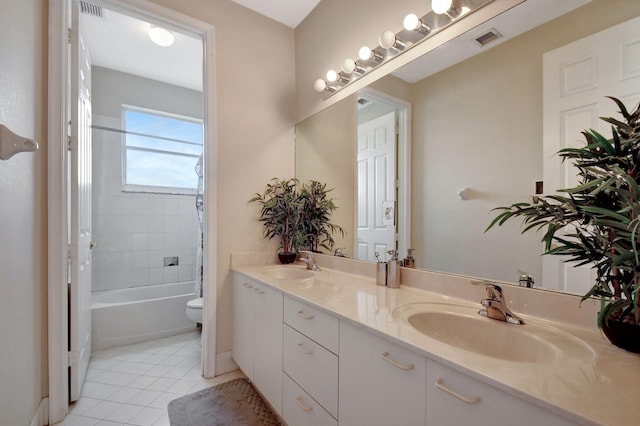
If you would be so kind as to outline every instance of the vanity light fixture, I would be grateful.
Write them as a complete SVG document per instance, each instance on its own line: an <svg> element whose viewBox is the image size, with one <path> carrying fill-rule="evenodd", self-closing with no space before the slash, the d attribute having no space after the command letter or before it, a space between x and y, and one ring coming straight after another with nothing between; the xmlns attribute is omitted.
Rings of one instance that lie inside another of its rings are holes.
<svg viewBox="0 0 640 426"><path fill-rule="evenodd" d="M417 15L413 14L408 14L404 19L403 26L406 31L416 31L425 35L427 35L431 30Z"/></svg>
<svg viewBox="0 0 640 426"><path fill-rule="evenodd" d="M461 14L462 10L458 1L454 0L432 0L431 4L433 12L439 15L445 15L453 19L457 17ZM469 9L467 6L467 12Z"/></svg>
<svg viewBox="0 0 640 426"><path fill-rule="evenodd" d="M164 28L155 26L151 26L149 30L148 29L148 34L151 40L157 45L163 47L168 47L174 44L174 36L172 32Z"/></svg>
<svg viewBox="0 0 640 426"><path fill-rule="evenodd" d="M496 0L432 0L431 5L432 11L421 17L414 14L409 14L404 18L402 30L395 34L391 31L384 31L379 38L379 48L372 49L367 46L363 46L358 53L359 60L348 58L343 61L340 72L331 69L326 75L326 79L317 79L314 83L314 87L317 92L325 94L325 98L342 89L357 80L382 64L389 61L462 18Z"/></svg>
<svg viewBox="0 0 640 426"><path fill-rule="evenodd" d="M391 31L384 31L379 38L379 45L384 49L394 49L399 51L406 49L406 43L398 39L396 35Z"/></svg>
<svg viewBox="0 0 640 426"><path fill-rule="evenodd" d="M374 50L370 49L368 46L364 46L360 48L359 53L359 58L363 61L369 61L377 63L381 63L384 61L384 57L378 53Z"/></svg>
<svg viewBox="0 0 640 426"><path fill-rule="evenodd" d="M342 71L346 74L353 74L351 73L364 74L367 70L351 58L346 58L341 67Z"/></svg>

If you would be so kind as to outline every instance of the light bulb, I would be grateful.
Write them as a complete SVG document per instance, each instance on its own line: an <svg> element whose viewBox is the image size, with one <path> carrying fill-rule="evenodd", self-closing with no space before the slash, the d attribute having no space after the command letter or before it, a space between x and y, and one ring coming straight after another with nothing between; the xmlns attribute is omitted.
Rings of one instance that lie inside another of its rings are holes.
<svg viewBox="0 0 640 426"><path fill-rule="evenodd" d="M334 70L332 69L328 71L326 75L326 78L328 82L334 82L338 80L338 73Z"/></svg>
<svg viewBox="0 0 640 426"><path fill-rule="evenodd" d="M414 31L418 30L421 26L422 25L421 21L416 14L408 14L404 19L403 24L404 28L408 31Z"/></svg>
<svg viewBox="0 0 640 426"><path fill-rule="evenodd" d="M385 31L380 35L379 39L379 43L382 48L387 49L391 48L392 47L396 44L396 38L395 34L391 31Z"/></svg>
<svg viewBox="0 0 640 426"><path fill-rule="evenodd" d="M342 71L347 74L350 74L354 72L356 68L356 64L355 61L350 58L346 58L348 59L345 59L341 67Z"/></svg>
<svg viewBox="0 0 640 426"><path fill-rule="evenodd" d="M431 3L431 7L433 12L437 14L443 14L447 12L452 6L453 1L451 0L432 0Z"/></svg>
<svg viewBox="0 0 640 426"><path fill-rule="evenodd" d="M327 86L326 82L322 79L316 79L314 83L314 89L318 92L322 92L326 90Z"/></svg>
<svg viewBox="0 0 640 426"><path fill-rule="evenodd" d="M359 51L359 58L362 60L370 60L372 57L373 56L372 51L369 47L365 46L363 46Z"/></svg>
<svg viewBox="0 0 640 426"><path fill-rule="evenodd" d="M160 27L151 26L148 32L150 39L156 44L162 47L166 47L171 46L174 42L174 36L170 31Z"/></svg>

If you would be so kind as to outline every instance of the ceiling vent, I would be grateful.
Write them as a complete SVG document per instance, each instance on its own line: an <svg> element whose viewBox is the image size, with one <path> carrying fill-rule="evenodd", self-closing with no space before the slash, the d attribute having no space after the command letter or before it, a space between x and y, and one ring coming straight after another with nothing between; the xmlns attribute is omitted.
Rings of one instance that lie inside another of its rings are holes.
<svg viewBox="0 0 640 426"><path fill-rule="evenodd" d="M103 8L85 1L80 1L80 5L81 13L101 18L103 17Z"/></svg>
<svg viewBox="0 0 640 426"><path fill-rule="evenodd" d="M474 39L480 46L485 46L490 43L502 37L502 35L496 30L492 28L485 33Z"/></svg>

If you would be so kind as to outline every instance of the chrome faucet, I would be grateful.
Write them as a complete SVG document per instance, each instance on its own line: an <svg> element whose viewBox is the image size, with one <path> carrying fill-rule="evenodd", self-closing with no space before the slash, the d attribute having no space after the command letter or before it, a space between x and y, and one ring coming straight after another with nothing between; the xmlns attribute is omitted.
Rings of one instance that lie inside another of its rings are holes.
<svg viewBox="0 0 640 426"><path fill-rule="evenodd" d="M502 288L496 284L488 283L484 283L486 288L487 298L481 301L483 308L479 310L478 314L493 319L508 322L508 323L521 325L525 323L524 321L512 312L508 308L503 296Z"/></svg>
<svg viewBox="0 0 640 426"><path fill-rule="evenodd" d="M300 250L299 254L305 257L301 257L297 260L299 260L307 264L306 269L309 270L316 271L320 271L320 268L317 266L316 261L313 255L313 252L305 250Z"/></svg>

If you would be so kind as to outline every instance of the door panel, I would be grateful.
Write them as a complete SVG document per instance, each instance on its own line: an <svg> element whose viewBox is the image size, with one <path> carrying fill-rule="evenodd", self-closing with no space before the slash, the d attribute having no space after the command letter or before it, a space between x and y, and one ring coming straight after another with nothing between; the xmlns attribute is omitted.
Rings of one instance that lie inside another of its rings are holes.
<svg viewBox="0 0 640 426"><path fill-rule="evenodd" d="M385 115L358 126L358 178L357 187L358 191L357 210L357 259L375 261L375 252L379 252L383 256L386 251L396 249L396 232L395 213L396 191L396 116L394 111ZM391 210L388 206L394 206Z"/></svg>
<svg viewBox="0 0 640 426"><path fill-rule="evenodd" d="M70 261L71 265L69 314L70 328L69 350L70 354L70 401L75 401L79 399L91 354L91 251L93 247L92 238L91 207L92 172L91 161L92 152L91 141L91 65L90 58L79 32L79 6L77 2L72 2L71 69L71 141L69 154L70 180Z"/></svg>
<svg viewBox="0 0 640 426"><path fill-rule="evenodd" d="M640 98L640 65L637 59L640 55L640 17L631 20L546 53L543 58L544 103L543 148L543 170L545 193L550 194L561 188L568 188L577 184L576 170L571 163L563 163L556 153L563 148L584 146L584 139L580 132L589 128L597 130L607 137L611 136L609 125L598 118L604 116L617 116L617 106L604 96L614 96L622 100L630 111L635 108ZM584 294L594 283L595 273L588 265L576 269L571 263L564 263L561 256L543 256L543 287Z"/></svg>

